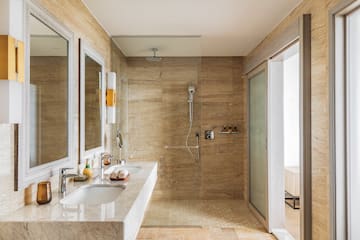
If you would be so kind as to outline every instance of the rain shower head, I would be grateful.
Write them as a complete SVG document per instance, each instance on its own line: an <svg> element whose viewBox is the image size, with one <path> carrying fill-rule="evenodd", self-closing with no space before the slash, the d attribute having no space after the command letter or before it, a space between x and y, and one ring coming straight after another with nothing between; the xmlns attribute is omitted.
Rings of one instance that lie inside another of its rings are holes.
<svg viewBox="0 0 360 240"><path fill-rule="evenodd" d="M149 57L146 57L146 60L150 62L159 62L163 59L160 57L159 57L156 55L158 51L158 48L152 48L151 51L153 52L153 56Z"/></svg>

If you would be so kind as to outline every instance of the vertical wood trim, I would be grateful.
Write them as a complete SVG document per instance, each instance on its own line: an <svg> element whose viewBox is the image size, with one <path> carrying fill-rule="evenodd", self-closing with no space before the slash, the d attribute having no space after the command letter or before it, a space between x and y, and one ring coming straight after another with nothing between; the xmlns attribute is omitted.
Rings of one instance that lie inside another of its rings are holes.
<svg viewBox="0 0 360 240"><path fill-rule="evenodd" d="M300 159L301 163L301 183L302 184L301 193L302 198L301 202L301 220L301 240L312 240L312 170L311 160L312 155L311 113L311 14L306 14L301 17L300 24L300 55L301 67L300 72L301 76L300 89L301 92L300 97L301 98L300 105L301 103L300 109L302 118L300 119L301 129L301 140L300 144L301 149L300 154L302 155Z"/></svg>

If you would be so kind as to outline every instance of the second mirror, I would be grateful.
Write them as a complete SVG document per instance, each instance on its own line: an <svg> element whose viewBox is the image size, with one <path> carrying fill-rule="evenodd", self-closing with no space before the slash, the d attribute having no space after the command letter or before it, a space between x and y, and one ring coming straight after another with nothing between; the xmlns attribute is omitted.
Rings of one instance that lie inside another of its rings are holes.
<svg viewBox="0 0 360 240"><path fill-rule="evenodd" d="M81 47L80 62L81 69L80 80L80 157L80 161L84 161L84 159L93 154L104 150L104 135L105 113L105 90L104 67L104 58L82 41L80 42Z"/></svg>

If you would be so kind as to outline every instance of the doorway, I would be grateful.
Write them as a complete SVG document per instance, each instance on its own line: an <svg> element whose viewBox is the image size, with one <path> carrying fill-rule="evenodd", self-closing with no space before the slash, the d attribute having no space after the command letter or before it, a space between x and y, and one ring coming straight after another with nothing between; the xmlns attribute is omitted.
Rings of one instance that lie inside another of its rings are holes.
<svg viewBox="0 0 360 240"><path fill-rule="evenodd" d="M279 239L291 239L300 240L300 206L301 196L300 191L301 187L300 180L300 143L301 139L300 132L300 52L299 42L297 41L273 57L269 61L269 81L268 114L269 119L268 123L269 149L269 231L273 232Z"/></svg>

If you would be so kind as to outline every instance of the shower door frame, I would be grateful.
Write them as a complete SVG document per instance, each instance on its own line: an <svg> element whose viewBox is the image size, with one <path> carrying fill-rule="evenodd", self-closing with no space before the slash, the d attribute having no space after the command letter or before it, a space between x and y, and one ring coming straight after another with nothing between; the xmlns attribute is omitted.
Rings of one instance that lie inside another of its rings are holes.
<svg viewBox="0 0 360 240"><path fill-rule="evenodd" d="M268 64L269 59L273 56L282 51L284 47L288 46L293 42L298 39L300 43L300 111L301 116L300 123L300 166L302 174L300 174L300 193L302 197L300 213L301 231L300 229L301 240L312 240L312 137L311 114L311 14L303 14L295 21L279 36L271 40L270 44L259 52L257 56L252 56L248 62L245 61L244 70L247 81L251 73L264 64ZM248 204L250 209L263 224L269 232L269 219L263 219L259 218L257 211L252 208L251 204ZM248 181L248 187L247 194L250 195L250 186ZM249 122L247 124L247 130L249 133ZM248 152L249 154L249 136L248 138ZM267 206L267 213L269 213L269 206ZM250 161L248 154L248 162ZM269 200L268 195L266 200ZM249 121L249 115L247 111L248 117Z"/></svg>
<svg viewBox="0 0 360 240"><path fill-rule="evenodd" d="M251 203L250 198L251 185L250 180L250 113L250 94L247 94L247 130L248 134L247 141L248 163L248 206L250 210L261 223L268 229L267 226L269 225L268 218L269 213L268 204L268 183L266 183L265 192L266 192L265 196L266 204L265 216L263 216L255 206ZM268 123L267 125L268 119L268 65L267 61L264 61L248 73L247 73L246 77L247 89L247 93L250 93L250 82L252 78L263 71L265 71L265 77L266 75L265 84L266 92L265 101L266 99L265 108L265 121L266 125L265 126L266 138L265 142L266 150L265 148L266 160L266 175L265 179L268 180L268 137L267 133L268 129Z"/></svg>

